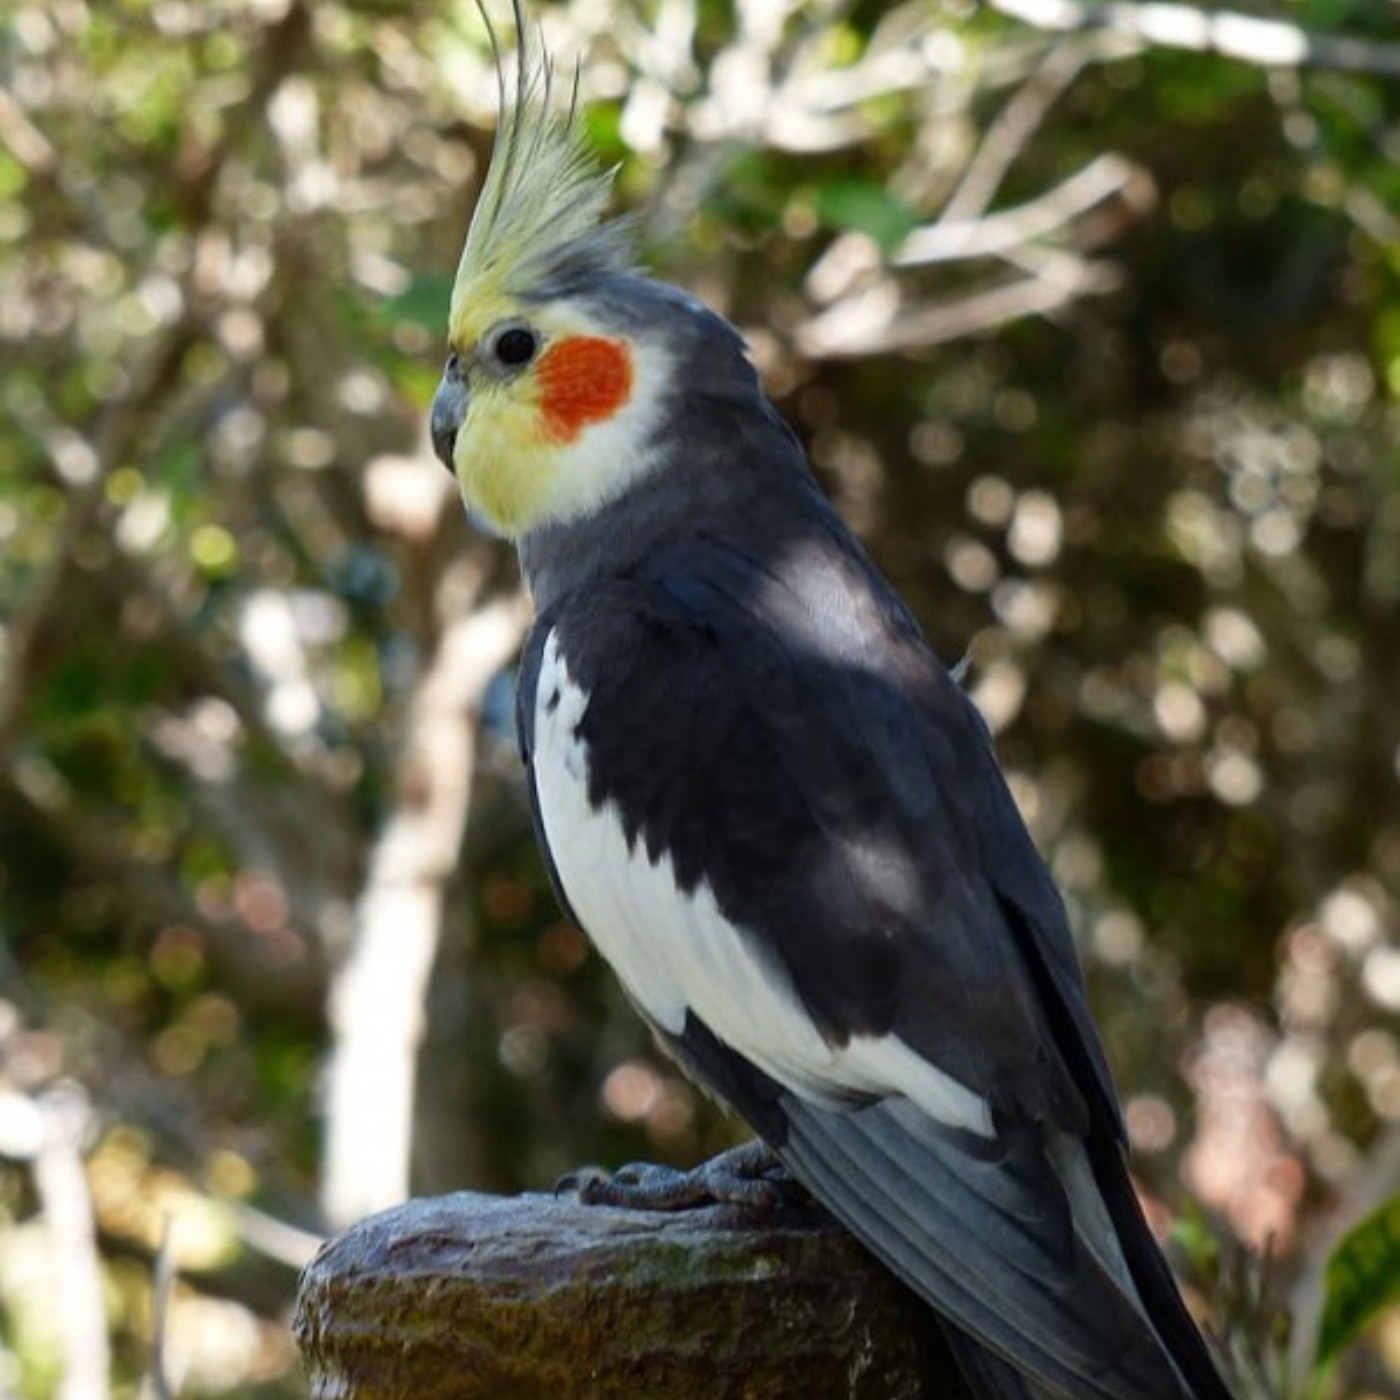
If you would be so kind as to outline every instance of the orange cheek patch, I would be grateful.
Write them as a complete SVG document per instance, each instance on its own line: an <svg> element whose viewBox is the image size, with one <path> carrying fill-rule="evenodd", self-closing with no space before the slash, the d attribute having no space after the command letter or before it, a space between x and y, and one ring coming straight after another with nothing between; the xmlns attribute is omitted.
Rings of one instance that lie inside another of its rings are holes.
<svg viewBox="0 0 1400 1400"><path fill-rule="evenodd" d="M560 341L545 352L536 367L546 437L557 443L569 443L588 425L609 418L627 402L632 388L632 365L629 353L622 343L598 337L576 336Z"/></svg>

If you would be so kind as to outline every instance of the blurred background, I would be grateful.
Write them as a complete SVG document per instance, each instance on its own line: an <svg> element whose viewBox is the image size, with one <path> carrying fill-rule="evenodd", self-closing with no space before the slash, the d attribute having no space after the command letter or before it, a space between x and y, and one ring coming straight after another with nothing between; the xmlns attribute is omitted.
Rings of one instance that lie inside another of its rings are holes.
<svg viewBox="0 0 1400 1400"><path fill-rule="evenodd" d="M183 1394L284 1397L303 1389L286 1324L297 1269L322 1233L413 1192L543 1189L574 1164L649 1156L688 1164L737 1136L655 1053L606 972L554 906L531 839L511 720L513 657L528 616L508 549L472 533L424 434L456 259L491 140L496 89L483 22L467 0L6 0L0 34L0 1397L137 1395L159 1330L167 1386ZM1073 0L573 0L537 11L563 69L577 60L586 123L654 273L692 288L735 321L827 486L950 662L970 653L968 684L994 729L1015 793L1071 906L1097 1011L1123 1091L1141 1189L1206 1305L1303 1357L1322 1298L1328 1243L1400 1188L1400 10L1389 0L1262 0L1238 12ZM1400 1215L1350 1303L1368 1342L1339 1371L1339 1393L1400 1396L1400 1315L1379 1307L1400 1284ZM1271 1253L1274 1301L1260 1304L1230 1242Z"/></svg>

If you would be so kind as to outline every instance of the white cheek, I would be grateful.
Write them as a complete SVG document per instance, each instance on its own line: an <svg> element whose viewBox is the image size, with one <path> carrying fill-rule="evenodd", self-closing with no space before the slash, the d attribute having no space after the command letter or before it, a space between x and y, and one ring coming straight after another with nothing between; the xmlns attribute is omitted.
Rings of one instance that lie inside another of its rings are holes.
<svg viewBox="0 0 1400 1400"><path fill-rule="evenodd" d="M835 1103L854 1095L904 1095L942 1122L980 1133L991 1132L987 1103L892 1037L854 1037L838 1047L825 1040L799 1000L783 967L758 953L759 944L726 920L706 883L687 894L680 890L671 860L664 853L653 863L641 845L629 845L621 818L612 804L596 809L588 800L588 753L576 731L589 702L571 679L552 634L545 645L535 702L534 782L551 857L574 912L635 1003L661 1028L677 1036L684 1030L687 1011L693 1011L716 1036L785 1087L812 1101Z"/></svg>
<svg viewBox="0 0 1400 1400"><path fill-rule="evenodd" d="M624 493L628 486L657 465L657 455L651 444L671 383L672 361L658 346L638 346L633 349L633 382L627 404L610 418L584 426L575 438L554 450L556 461L551 464L542 514L546 519L561 521L588 514Z"/></svg>

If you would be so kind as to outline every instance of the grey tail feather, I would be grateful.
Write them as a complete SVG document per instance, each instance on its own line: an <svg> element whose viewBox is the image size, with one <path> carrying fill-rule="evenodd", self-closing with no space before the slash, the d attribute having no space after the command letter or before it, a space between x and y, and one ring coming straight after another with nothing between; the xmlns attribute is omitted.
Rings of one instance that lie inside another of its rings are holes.
<svg viewBox="0 0 1400 1400"><path fill-rule="evenodd" d="M949 1350L972 1391L981 1400L1054 1400L1050 1393L1034 1385L1019 1372L960 1329L943 1322L941 1328Z"/></svg>
<svg viewBox="0 0 1400 1400"><path fill-rule="evenodd" d="M1106 1133L1093 1133L1087 1145L1091 1167L1134 1284L1161 1343L1198 1400L1232 1400L1232 1394L1186 1306L1178 1286L1142 1212L1118 1144Z"/></svg>
<svg viewBox="0 0 1400 1400"><path fill-rule="evenodd" d="M801 1181L878 1257L928 1302L944 1321L970 1335L953 1343L974 1387L988 1400L1039 1400L1044 1396L1072 1396L1079 1400L1215 1400L1229 1393L1217 1379L1212 1387L1183 1377L1139 1305L1073 1237L1070 1209L1060 1184L1031 1132L989 1144L949 1129L902 1100L886 1100L851 1110L828 1109L785 1096L788 1135L779 1152ZM1027 1378L1018 1391L1012 1371Z"/></svg>
<svg viewBox="0 0 1400 1400"><path fill-rule="evenodd" d="M1196 1400L1232 1400L1232 1393L1186 1305L1178 1286L1146 1220L1128 1172L1123 1150L1114 1127L1117 1111L1112 1103L1104 1103L1096 1110L1091 1097L1091 1129L1083 1143L1093 1177L1134 1286L1159 1341ZM1039 944L1026 919L1014 905L1004 904L1008 921L1026 958L1061 1048L1078 1083L1085 1086L1099 1081L1085 1042L1044 963Z"/></svg>

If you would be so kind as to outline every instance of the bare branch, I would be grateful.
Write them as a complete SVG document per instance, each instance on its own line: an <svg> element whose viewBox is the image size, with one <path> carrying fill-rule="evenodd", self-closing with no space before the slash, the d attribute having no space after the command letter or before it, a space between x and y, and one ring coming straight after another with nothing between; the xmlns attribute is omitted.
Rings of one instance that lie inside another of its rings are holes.
<svg viewBox="0 0 1400 1400"><path fill-rule="evenodd" d="M1079 43L1063 42L1054 46L1036 72L1019 88L988 129L966 169L959 184L943 208L939 223L956 224L980 217L990 205L1007 172L1060 96L1065 92L1090 58L1090 52Z"/></svg>
<svg viewBox="0 0 1400 1400"><path fill-rule="evenodd" d="M33 1163L34 1180L54 1260L64 1361L63 1378L58 1391L59 1400L105 1400L109 1394L110 1353L92 1203L80 1150L91 1118L86 1094L74 1084L61 1084L43 1093L37 1101L43 1118L43 1133Z"/></svg>
<svg viewBox="0 0 1400 1400"><path fill-rule="evenodd" d="M173 1244L173 1219L167 1214L163 1225L161 1240L152 1276L152 1328L151 1347L145 1388L151 1400L174 1400L174 1392L169 1380L165 1345L170 1301L176 1277Z"/></svg>
<svg viewBox="0 0 1400 1400"><path fill-rule="evenodd" d="M906 304L895 285L886 281L856 296L845 299L797 329L796 344L800 352L813 359L838 359L924 348L987 331L1031 315L1052 313L1085 296L1113 291L1121 285L1121 271L1110 264L1079 259L1064 253L1058 261L1059 276L1035 276L945 302Z"/></svg>
<svg viewBox="0 0 1400 1400"><path fill-rule="evenodd" d="M1076 218L1107 199L1147 182L1139 168L1112 152L1099 157L1059 185L1025 204L981 218L951 221L946 216L933 225L916 230L906 238L891 259L896 266L909 267L983 256L1000 256L1016 246L1044 238L1060 230Z"/></svg>
<svg viewBox="0 0 1400 1400"><path fill-rule="evenodd" d="M272 1261L297 1271L306 1266L324 1242L324 1237L241 1202L224 1202L233 1213L240 1239L252 1250Z"/></svg>
<svg viewBox="0 0 1400 1400"><path fill-rule="evenodd" d="M1134 38L1145 44L1214 54L1264 66L1311 66L1400 78L1400 44L1366 40L1350 36L1316 33L1287 22L1228 11L1212 12L1177 3L1084 3L1080 0L987 0L992 8L1039 29L1057 31L1104 29Z"/></svg>
<svg viewBox="0 0 1400 1400"><path fill-rule="evenodd" d="M23 110L5 88L0 87L0 141L17 161L33 174L49 174L58 166L58 154L49 139L31 123Z"/></svg>
<svg viewBox="0 0 1400 1400"><path fill-rule="evenodd" d="M329 1014L335 1041L328 1072L326 1141L321 1197L327 1220L342 1225L407 1197L414 1080L425 989L439 940L444 886L455 867L468 809L476 742L474 715L488 682L516 651L528 619L528 603L519 592L465 615L448 626L414 698L396 784L399 799L376 844L356 912L354 946L331 991Z"/></svg>
<svg viewBox="0 0 1400 1400"><path fill-rule="evenodd" d="M906 293L888 275L876 275L877 250L854 234L836 242L809 279L809 293L832 304L797 330L797 349L814 358L844 358L931 346L964 335L982 332L1031 314L1047 314L1082 296L1111 291L1121 283L1117 268L1041 242L1092 209L1116 198L1138 206L1150 201L1151 187L1144 173L1118 155L1101 156L1051 191L1018 207L969 221L940 221L911 233L889 260L894 269L988 257L1001 258L1029 274L1026 278L948 301L909 304Z"/></svg>

